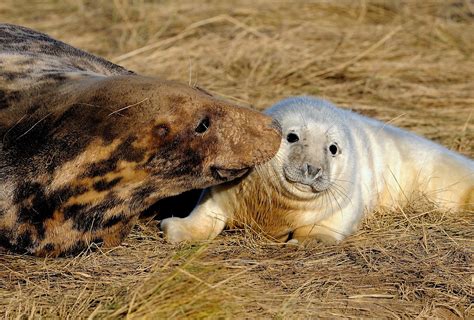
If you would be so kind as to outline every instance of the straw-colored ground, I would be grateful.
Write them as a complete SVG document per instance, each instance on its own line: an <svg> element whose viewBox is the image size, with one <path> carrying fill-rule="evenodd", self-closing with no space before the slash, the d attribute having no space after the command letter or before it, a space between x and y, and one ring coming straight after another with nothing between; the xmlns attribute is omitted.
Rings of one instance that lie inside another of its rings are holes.
<svg viewBox="0 0 474 320"><path fill-rule="evenodd" d="M224 97L262 109L286 96L305 94L323 96L339 104L419 133L472 157L474 153L474 4L468 0L368 1L199 1L164 1L82 0L52 1L2 0L0 4L0 21L20 24L35 28L76 46L106 57L135 71L196 84ZM231 231L208 244L190 245L168 245L160 238L155 222L141 223L121 247L85 254L73 259L40 259L0 252L0 311L7 318L142 318L277 318L434 318L474 318L473 213L443 212L422 203L415 203L407 208L380 212L367 219L361 231L340 245L329 247L316 243L304 248L274 244L249 231Z"/></svg>

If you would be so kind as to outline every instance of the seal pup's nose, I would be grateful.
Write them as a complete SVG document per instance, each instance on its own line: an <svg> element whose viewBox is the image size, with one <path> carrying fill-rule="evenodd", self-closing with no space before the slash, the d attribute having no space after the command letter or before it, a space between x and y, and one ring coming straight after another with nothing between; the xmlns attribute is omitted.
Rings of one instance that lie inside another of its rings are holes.
<svg viewBox="0 0 474 320"><path fill-rule="evenodd" d="M312 180L314 180L318 178L322 175L322 168L320 167L316 167L308 163L305 163L303 166L304 174L306 177Z"/></svg>

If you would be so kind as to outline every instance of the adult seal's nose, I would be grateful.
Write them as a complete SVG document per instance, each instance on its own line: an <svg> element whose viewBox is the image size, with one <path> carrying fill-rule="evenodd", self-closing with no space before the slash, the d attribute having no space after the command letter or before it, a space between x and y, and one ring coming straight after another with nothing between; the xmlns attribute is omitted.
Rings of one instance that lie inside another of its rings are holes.
<svg viewBox="0 0 474 320"><path fill-rule="evenodd" d="M304 173L305 177L310 178L308 179L314 180L320 177L322 173L322 169L320 167L316 167L308 163L305 163L303 166Z"/></svg>

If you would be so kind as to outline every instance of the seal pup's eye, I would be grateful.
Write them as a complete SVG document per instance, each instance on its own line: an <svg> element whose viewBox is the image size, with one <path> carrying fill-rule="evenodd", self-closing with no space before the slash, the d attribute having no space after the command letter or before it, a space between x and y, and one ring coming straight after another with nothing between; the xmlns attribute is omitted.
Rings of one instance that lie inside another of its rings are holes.
<svg viewBox="0 0 474 320"><path fill-rule="evenodd" d="M329 147L329 151L330 151L332 155L336 155L338 151L338 148L336 144L331 144Z"/></svg>
<svg viewBox="0 0 474 320"><path fill-rule="evenodd" d="M202 133L206 132L210 125L210 121L208 117L204 117L206 118L203 118L195 129L195 132L198 133L202 134Z"/></svg>
<svg viewBox="0 0 474 320"><path fill-rule="evenodd" d="M293 143L299 141L299 138L297 134L293 133L289 133L286 138L289 143Z"/></svg>

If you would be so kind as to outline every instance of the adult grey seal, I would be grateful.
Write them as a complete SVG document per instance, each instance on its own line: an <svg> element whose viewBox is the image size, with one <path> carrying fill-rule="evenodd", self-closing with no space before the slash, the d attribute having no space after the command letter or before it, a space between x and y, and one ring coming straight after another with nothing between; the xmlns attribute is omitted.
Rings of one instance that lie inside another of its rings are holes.
<svg viewBox="0 0 474 320"><path fill-rule="evenodd" d="M284 137L277 155L270 161L256 168L241 181L211 188L206 191L199 203L187 218L169 218L162 221L161 225L167 240L174 241L212 239L223 230L224 226L248 225L278 240L297 242L309 237L316 238L325 242L337 242L356 231L365 213L382 206L398 206L423 194L439 205L454 210L472 210L474 206L474 161L415 134L337 107L326 101L309 97L297 97L283 100L265 112L281 123Z"/></svg>
<svg viewBox="0 0 474 320"><path fill-rule="evenodd" d="M129 232L141 212L158 200L192 189L206 187L234 179L256 164L269 160L277 151L281 140L279 131L269 116L215 98L201 90L174 82L137 75L121 67L27 28L0 24L0 245L14 251L43 256L72 254L82 250L92 243L108 246L118 245Z"/></svg>

